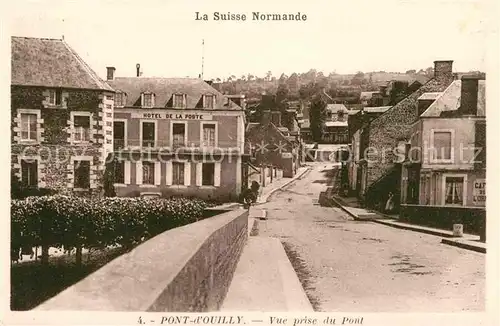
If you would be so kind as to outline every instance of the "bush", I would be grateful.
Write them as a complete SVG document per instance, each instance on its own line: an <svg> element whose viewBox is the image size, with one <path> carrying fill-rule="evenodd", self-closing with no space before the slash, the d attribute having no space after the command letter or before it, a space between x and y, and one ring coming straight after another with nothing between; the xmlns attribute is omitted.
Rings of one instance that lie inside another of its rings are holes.
<svg viewBox="0 0 500 326"><path fill-rule="evenodd" d="M169 229L194 222L201 218L206 207L206 203L202 200L181 198L161 199L129 198L107 198L93 199L59 195L53 196L29 197L24 200L11 200L11 235L12 249L28 246L35 246L52 247L68 249L75 248L104 248L108 246L120 245L126 248L130 248L145 240Z"/></svg>

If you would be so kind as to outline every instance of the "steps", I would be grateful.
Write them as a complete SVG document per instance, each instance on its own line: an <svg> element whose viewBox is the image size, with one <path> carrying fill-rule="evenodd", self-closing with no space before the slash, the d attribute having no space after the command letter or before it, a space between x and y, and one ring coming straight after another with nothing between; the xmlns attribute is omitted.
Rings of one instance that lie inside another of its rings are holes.
<svg viewBox="0 0 500 326"><path fill-rule="evenodd" d="M254 236L249 238L241 256L224 302L220 311L259 311L263 312L296 311L313 312L313 309L291 264L279 239L275 238Z"/></svg>

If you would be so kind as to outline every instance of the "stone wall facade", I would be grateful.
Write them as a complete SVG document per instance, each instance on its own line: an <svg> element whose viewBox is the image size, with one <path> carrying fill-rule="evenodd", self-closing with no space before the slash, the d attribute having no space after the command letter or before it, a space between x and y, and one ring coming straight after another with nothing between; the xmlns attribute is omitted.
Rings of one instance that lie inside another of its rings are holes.
<svg viewBox="0 0 500 326"><path fill-rule="evenodd" d="M22 178L21 160L36 161L38 169L38 187L51 189L66 193L72 193L74 181L74 162L79 160L90 161L90 189L86 190L87 193L98 193L102 185L102 178L106 157L109 152L105 150L103 111L107 102L112 107L112 92L106 93L101 91L64 89L61 92L61 102L57 105L49 104L49 89L41 87L33 87L11 86L11 124L12 128L11 145L11 166L12 172L16 177ZM75 142L73 120L75 113L90 117L89 140L82 142ZM21 114L29 114L36 115L36 139L22 139Z"/></svg>

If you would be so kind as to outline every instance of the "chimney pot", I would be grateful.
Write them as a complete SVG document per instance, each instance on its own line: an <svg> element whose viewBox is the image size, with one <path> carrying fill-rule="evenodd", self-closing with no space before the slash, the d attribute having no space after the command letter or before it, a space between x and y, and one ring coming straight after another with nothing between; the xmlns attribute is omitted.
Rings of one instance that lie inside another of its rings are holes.
<svg viewBox="0 0 500 326"><path fill-rule="evenodd" d="M114 80L114 73L116 69L115 67L106 67L107 71L107 80L110 81L110 80Z"/></svg>
<svg viewBox="0 0 500 326"><path fill-rule="evenodd" d="M453 60L437 60L439 61L434 61L434 78L435 78L439 80L449 80L449 81L453 80L453 74L452 70L453 66Z"/></svg>

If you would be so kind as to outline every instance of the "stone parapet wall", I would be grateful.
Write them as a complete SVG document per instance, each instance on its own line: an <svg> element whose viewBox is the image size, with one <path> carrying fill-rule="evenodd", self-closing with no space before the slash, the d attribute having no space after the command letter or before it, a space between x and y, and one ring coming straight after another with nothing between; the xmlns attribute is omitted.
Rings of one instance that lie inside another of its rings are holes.
<svg viewBox="0 0 500 326"><path fill-rule="evenodd" d="M237 209L188 225L167 231L145 242L126 254L122 255L87 277L39 306L34 310L84 310L107 311L147 311L200 312L215 311L220 308L227 292L242 251L248 236L248 210Z"/></svg>

